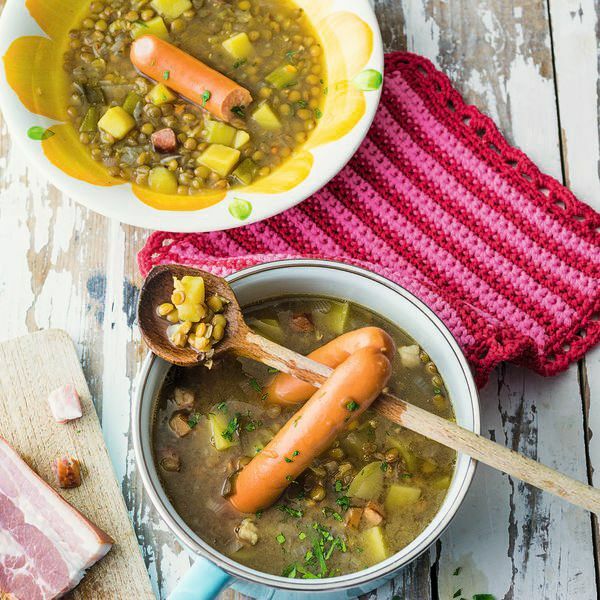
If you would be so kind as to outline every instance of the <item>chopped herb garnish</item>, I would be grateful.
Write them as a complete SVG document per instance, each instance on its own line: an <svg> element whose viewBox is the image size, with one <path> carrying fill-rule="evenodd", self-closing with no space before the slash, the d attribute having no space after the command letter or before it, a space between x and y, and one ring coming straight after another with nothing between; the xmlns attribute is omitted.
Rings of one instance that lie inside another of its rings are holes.
<svg viewBox="0 0 600 600"><path fill-rule="evenodd" d="M149 27L144 21L140 20L137 20L133 22L139 26L146 28L150 28Z"/></svg>
<svg viewBox="0 0 600 600"><path fill-rule="evenodd" d="M357 410L360 406L356 401L352 400L346 404L346 407L348 411L353 412Z"/></svg>
<svg viewBox="0 0 600 600"><path fill-rule="evenodd" d="M334 486L335 491L337 492L341 492L343 488L343 485L341 481L340 480L336 480Z"/></svg>
<svg viewBox="0 0 600 600"><path fill-rule="evenodd" d="M329 89L329 87L325 87L323 90L323 94L326 95L328 95Z"/></svg>
<svg viewBox="0 0 600 600"><path fill-rule="evenodd" d="M55 135L55 132L50 129L38 126L31 126L27 131L27 136L31 139L37 141L42 141L47 139Z"/></svg>
<svg viewBox="0 0 600 600"><path fill-rule="evenodd" d="M285 478L288 482L292 482L292 476L288 474Z"/></svg>
<svg viewBox="0 0 600 600"><path fill-rule="evenodd" d="M414 476L410 473L402 473L400 476L406 479L411 478Z"/></svg>
<svg viewBox="0 0 600 600"><path fill-rule="evenodd" d="M315 107L314 112L316 119L321 119L323 115L322 111L318 108L316 108Z"/></svg>
<svg viewBox="0 0 600 600"><path fill-rule="evenodd" d="M280 544L284 544L286 540L285 536L281 533L276 536L276 541Z"/></svg>
<svg viewBox="0 0 600 600"><path fill-rule="evenodd" d="M303 510L295 509L286 505L281 505L277 508L282 511L295 518L302 518L303 514Z"/></svg>
<svg viewBox="0 0 600 600"><path fill-rule="evenodd" d="M257 392L259 393L262 392L262 388L255 378L251 378L249 381L250 386Z"/></svg>
<svg viewBox="0 0 600 600"><path fill-rule="evenodd" d="M222 437L231 442L235 434L238 430L239 426L239 414L235 415L228 423L227 428L221 433Z"/></svg>
<svg viewBox="0 0 600 600"><path fill-rule="evenodd" d="M298 50L294 50L286 52L285 56L287 61L289 62L293 62L294 58L295 55L301 51Z"/></svg>
<svg viewBox="0 0 600 600"><path fill-rule="evenodd" d="M474 595L473 596L473 600L495 600L495 598L493 595L489 594L476 594Z"/></svg>
<svg viewBox="0 0 600 600"><path fill-rule="evenodd" d="M388 470L388 466L389 466L387 462L383 461L380 466L381 470L384 472L386 472Z"/></svg>
<svg viewBox="0 0 600 600"><path fill-rule="evenodd" d="M305 555L304 559L307 563L311 561L314 556L313 552L310 550L308 550L305 554Z"/></svg>
<svg viewBox="0 0 600 600"><path fill-rule="evenodd" d="M245 425L245 430L249 432L256 430L257 426L255 422L251 421Z"/></svg>
<svg viewBox="0 0 600 600"><path fill-rule="evenodd" d="M297 573L297 566L292 564L287 567L283 570L282 575L284 577L291 578L295 578Z"/></svg>
<svg viewBox="0 0 600 600"><path fill-rule="evenodd" d="M306 534L304 532L300 532L298 536L298 537L300 540L304 540L306 538Z"/></svg>
<svg viewBox="0 0 600 600"><path fill-rule="evenodd" d="M205 107L207 103L210 99L212 94L211 93L211 92L207 90L203 92L202 97L202 102L201 106L204 107Z"/></svg>
<svg viewBox="0 0 600 600"><path fill-rule="evenodd" d="M461 568L462 567L457 567L452 574L454 576L458 576L460 574Z"/></svg>
<svg viewBox="0 0 600 600"><path fill-rule="evenodd" d="M294 450L292 454L293 457L295 457L299 455L300 454L299 450Z"/></svg>
<svg viewBox="0 0 600 600"><path fill-rule="evenodd" d="M293 426L295 427L297 426L298 422L301 418L301 416L298 416L293 422Z"/></svg>
<svg viewBox="0 0 600 600"><path fill-rule="evenodd" d="M292 463L295 462L291 459L287 457L284 457L285 462L288 463Z"/></svg>
<svg viewBox="0 0 600 600"><path fill-rule="evenodd" d="M190 414L187 421L188 426L193 429L195 427L196 427L200 420L202 415L199 413L195 412L195 413Z"/></svg>
<svg viewBox="0 0 600 600"><path fill-rule="evenodd" d="M348 510L348 509L350 505L350 498L347 496L342 496L338 498L337 497L336 504L339 506L344 510Z"/></svg>
<svg viewBox="0 0 600 600"><path fill-rule="evenodd" d="M308 104L305 100L300 100L295 103L295 104L297 108L305 108L309 105Z"/></svg>
<svg viewBox="0 0 600 600"><path fill-rule="evenodd" d="M226 403L224 402L222 402L217 405L217 409L223 412L226 412L227 410Z"/></svg>
<svg viewBox="0 0 600 600"><path fill-rule="evenodd" d="M169 70L165 70L163 73L163 78L164 80L168 80L170 76L170 72Z"/></svg>
<svg viewBox="0 0 600 600"><path fill-rule="evenodd" d="M236 69L244 65L247 61L247 59L243 58L235 61L233 65L233 68Z"/></svg>
<svg viewBox="0 0 600 600"><path fill-rule="evenodd" d="M337 512L333 512L332 515L334 519L341 522L343 519L341 515Z"/></svg>
<svg viewBox="0 0 600 600"><path fill-rule="evenodd" d="M453 598L459 598L462 594L462 589L459 589L453 594Z"/></svg>
<svg viewBox="0 0 600 600"><path fill-rule="evenodd" d="M264 393L261 397L261 401L266 401L268 397L268 393Z"/></svg>
<svg viewBox="0 0 600 600"><path fill-rule="evenodd" d="M241 118L245 118L245 108L242 106L236 106L232 107L231 112Z"/></svg>
<svg viewBox="0 0 600 600"><path fill-rule="evenodd" d="M258 510L257 512L256 510L255 516L260 519L261 518L263 514L263 510Z"/></svg>
<svg viewBox="0 0 600 600"><path fill-rule="evenodd" d="M276 374L279 373L279 370L275 368L271 367L268 368L268 373L272 374Z"/></svg>
<svg viewBox="0 0 600 600"><path fill-rule="evenodd" d="M441 389L437 387L434 387L433 390L434 394L438 395L441 394Z"/></svg>

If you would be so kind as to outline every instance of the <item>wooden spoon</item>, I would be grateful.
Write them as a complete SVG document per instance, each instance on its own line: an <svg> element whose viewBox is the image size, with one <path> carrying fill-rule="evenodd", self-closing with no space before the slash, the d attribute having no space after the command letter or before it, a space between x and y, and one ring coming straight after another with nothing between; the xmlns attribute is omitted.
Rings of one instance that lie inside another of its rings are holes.
<svg viewBox="0 0 600 600"><path fill-rule="evenodd" d="M142 287L138 308L138 322L143 338L154 353L168 362L181 366L194 366L200 363L198 352L190 348L177 348L168 340L166 321L157 315L157 306L169 299L173 289L173 277L181 278L185 275L204 277L206 289L211 293L216 293L229 301L224 312L227 322L225 337L215 347L215 358L229 352L255 360L319 387L332 374L332 369L275 343L251 331L246 323L233 291L224 279L203 271L179 265L161 265L153 268ZM578 481L516 452L390 394L382 394L372 406L377 412L392 421L507 474L600 515L600 490Z"/></svg>

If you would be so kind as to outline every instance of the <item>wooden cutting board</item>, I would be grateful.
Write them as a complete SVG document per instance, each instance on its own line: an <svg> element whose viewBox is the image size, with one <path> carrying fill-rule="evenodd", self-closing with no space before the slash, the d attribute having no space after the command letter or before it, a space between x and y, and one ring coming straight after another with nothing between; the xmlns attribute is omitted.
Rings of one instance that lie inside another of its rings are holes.
<svg viewBox="0 0 600 600"><path fill-rule="evenodd" d="M0 344L0 433L32 468L47 482L53 485L54 479L51 468L52 461L60 455L69 454L79 459L82 466L82 484L79 488L59 491L64 498L115 540L115 544L105 558L92 567L79 585L69 596L77 600L133 598L138 599L154 599L146 568L105 446L98 418L72 341L66 332L59 330L46 330L5 342ZM47 401L49 392L67 383L73 383L81 396L83 415L81 419L64 424L54 423Z"/></svg>

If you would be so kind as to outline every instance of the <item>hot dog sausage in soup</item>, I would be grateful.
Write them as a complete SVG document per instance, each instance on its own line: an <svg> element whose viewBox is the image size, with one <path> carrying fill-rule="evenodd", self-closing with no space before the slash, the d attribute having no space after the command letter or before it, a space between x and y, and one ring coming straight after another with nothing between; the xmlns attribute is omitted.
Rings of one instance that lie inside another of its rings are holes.
<svg viewBox="0 0 600 600"><path fill-rule="evenodd" d="M310 399L283 427L269 443L239 474L235 484L235 491L229 498L233 506L241 512L252 513L270 506L279 497L289 484L307 468L315 458L327 450L351 420L362 414L378 396L387 383L391 373L391 362L381 348L366 347L358 349L343 361L319 390L314 393Z"/></svg>
<svg viewBox="0 0 600 600"><path fill-rule="evenodd" d="M134 41L130 51L130 58L135 67L145 75L156 81L162 81L164 73L168 73L167 86L195 103L201 106L220 119L230 122L235 116L232 110L236 107L246 107L253 101L249 91L175 46L152 35L145 35Z"/></svg>
<svg viewBox="0 0 600 600"><path fill-rule="evenodd" d="M347 333L340 336L310 353L308 357L334 369L360 348L373 348L382 352L391 360L395 353L395 346L393 340L383 329L376 327L365 327ZM267 401L273 404L288 405L298 404L307 400L314 393L316 388L287 374L282 373L277 375L266 389L268 396Z"/></svg>

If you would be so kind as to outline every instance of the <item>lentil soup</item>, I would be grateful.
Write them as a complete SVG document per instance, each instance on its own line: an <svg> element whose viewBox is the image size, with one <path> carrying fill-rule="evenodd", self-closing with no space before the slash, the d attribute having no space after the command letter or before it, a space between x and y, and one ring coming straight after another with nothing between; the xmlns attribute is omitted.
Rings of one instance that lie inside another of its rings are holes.
<svg viewBox="0 0 600 600"><path fill-rule="evenodd" d="M324 58L319 38L304 12L290 0L246 0L230 2L211 0L94 0L78 28L71 30L69 46L64 58L64 68L71 76L72 93L67 114L94 159L106 166L110 174L162 193L188 195L206 190L245 186L273 171L307 140L319 120L327 88ZM135 45L145 39L153 39L157 48L146 69L133 62ZM169 68L153 73L162 59L169 61ZM227 85L234 93L224 96ZM240 104L231 105L235 97Z"/></svg>
<svg viewBox="0 0 600 600"><path fill-rule="evenodd" d="M398 426L368 409L343 427L343 433L292 482L274 505L247 515L235 510L227 498L236 491L236 475L261 451L288 420L292 422L299 407L267 404L265 389L276 374L269 368L248 360L229 357L214 363L213 368L171 369L158 395L152 434L155 455L162 484L176 511L197 534L219 551L241 563L264 572L295 578L329 577L354 572L380 562L406 546L422 532L440 508L453 475L456 453L434 442ZM380 327L392 337L397 347L388 384L391 391L421 407L451 420L455 416L441 377L431 359L410 336L373 312L356 305L320 297L283 297L245 309L246 320L257 333L305 354L344 333L368 326ZM291 453L286 462L293 463L299 453ZM351 413L358 406L346 406Z"/></svg>

